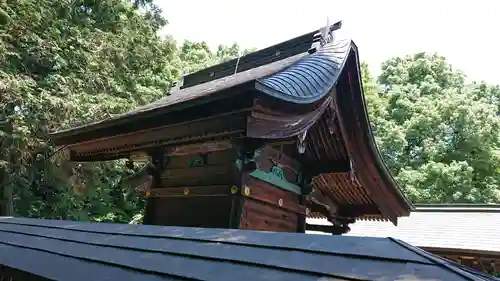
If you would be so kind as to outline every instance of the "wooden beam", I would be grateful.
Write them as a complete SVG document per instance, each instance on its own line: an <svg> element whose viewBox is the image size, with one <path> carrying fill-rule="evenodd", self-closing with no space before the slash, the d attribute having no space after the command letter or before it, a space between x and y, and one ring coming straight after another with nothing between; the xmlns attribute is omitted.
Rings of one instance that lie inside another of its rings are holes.
<svg viewBox="0 0 500 281"><path fill-rule="evenodd" d="M319 162L307 163L307 169L311 171L314 174L336 173L349 173L351 170L350 161L348 160L339 160L335 161L325 161Z"/></svg>
<svg viewBox="0 0 500 281"><path fill-rule="evenodd" d="M333 235L338 235L346 233L350 231L350 228L346 225L337 226L331 225L318 225L310 224L306 223L306 230L312 231L316 231L320 232L329 233Z"/></svg>
<svg viewBox="0 0 500 281"><path fill-rule="evenodd" d="M130 152L120 153L109 153L111 154L103 153L98 153L89 155L85 155L77 154L75 151L71 150L70 153L70 159L68 159L72 162L83 162L81 163L90 162L94 162L109 161L113 160L129 158L130 154Z"/></svg>
<svg viewBox="0 0 500 281"><path fill-rule="evenodd" d="M256 194L252 193L248 187L244 187L242 190L242 195L253 200L270 205L277 208L284 209L291 212L304 216L306 216L308 212L306 207L299 204L295 202L289 201L282 198L281 198L276 201L272 201L261 194ZM249 189L248 190L248 194L245 193L245 188Z"/></svg>
<svg viewBox="0 0 500 281"><path fill-rule="evenodd" d="M184 155L201 153L212 152L230 149L233 147L231 140L222 140L220 141L208 142L189 144L172 147L167 149L167 154L170 156L177 156Z"/></svg>
<svg viewBox="0 0 500 281"><path fill-rule="evenodd" d="M345 217L359 217L365 215L379 215L381 214L377 206L371 204L367 204L361 205L362 204L359 204L355 205L342 205L338 207L338 216Z"/></svg>
<svg viewBox="0 0 500 281"><path fill-rule="evenodd" d="M218 186L194 186L178 187L174 187L156 188L151 190L149 197L205 197L224 196L228 196L232 194L230 186L222 185L221 186L217 185Z"/></svg>
<svg viewBox="0 0 500 281"><path fill-rule="evenodd" d="M69 146L70 149L75 151L82 156L104 153L109 154L134 151L154 147L166 146L204 139L208 139L220 136L226 136L236 134L244 130L244 126L246 122L246 110L235 110L235 111L190 121L178 123L160 127L143 130L131 133L82 142Z"/></svg>
<svg viewBox="0 0 500 281"><path fill-rule="evenodd" d="M323 215L330 221L332 220L334 215L337 213L338 207L330 198L322 194L321 191L315 189L306 197L306 201L311 210L315 212L319 213Z"/></svg>

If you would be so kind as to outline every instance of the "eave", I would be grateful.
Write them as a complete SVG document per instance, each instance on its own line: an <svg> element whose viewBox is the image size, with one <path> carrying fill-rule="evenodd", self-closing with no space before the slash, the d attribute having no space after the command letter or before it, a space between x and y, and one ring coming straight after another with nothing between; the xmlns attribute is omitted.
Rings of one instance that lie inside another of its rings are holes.
<svg viewBox="0 0 500 281"><path fill-rule="evenodd" d="M320 34L326 30L331 33L341 28L343 22L339 21L321 30L317 30L249 54L193 73L183 78L184 84L179 90L171 95L169 94L155 102L137 108L129 112L113 116L107 119L51 133L51 137L57 145L65 145L75 143L74 138L81 142L110 136L109 129L152 118L174 111L185 109L199 104L203 104L228 95L233 95L237 92L244 92L256 88L257 79L277 73L298 61L304 56L308 55L312 45L317 44L322 38ZM99 131L98 135L87 137L88 133Z"/></svg>
<svg viewBox="0 0 500 281"><path fill-rule="evenodd" d="M350 180L351 173L338 172L332 164L330 174L327 170L316 178L314 185L329 197L335 198L339 205L355 205L362 209L369 210L374 204L379 209L379 213L371 211L363 213L371 218L389 218L395 225L399 216L408 216L413 207L400 190L384 163L377 148L370 126L362 85L357 47L350 39L339 39L318 49L316 53L306 56L286 69L270 76L258 79L256 87L259 91L283 103L277 108L286 108L290 103L303 105L318 104L314 112L270 122L260 122L263 126L250 126L258 121L250 121L247 133L250 137L278 138L307 133L306 142L309 138L309 144L306 150L307 157L311 162L332 163L350 161L355 178L359 181L360 185ZM273 120L269 112L267 117L259 117L263 119Z"/></svg>

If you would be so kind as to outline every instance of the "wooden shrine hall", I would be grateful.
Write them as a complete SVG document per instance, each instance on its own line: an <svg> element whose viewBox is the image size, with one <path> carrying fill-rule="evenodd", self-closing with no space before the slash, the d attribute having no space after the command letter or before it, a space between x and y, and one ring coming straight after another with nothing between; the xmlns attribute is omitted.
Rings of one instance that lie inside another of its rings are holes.
<svg viewBox="0 0 500 281"><path fill-rule="evenodd" d="M396 223L398 218L409 214L412 207L401 193L380 157L370 130L362 89L357 46L349 39L336 38L338 23L251 54L184 76L165 98L103 121L52 134L54 142L65 149L71 161L103 161L126 158L139 172L125 181L148 198L143 225L98 223L0 217L0 280L117 281L203 280L212 281L325 281L330 280L467 281L499 281L494 278L438 257L396 239L335 236L317 236L304 234L306 229L326 231L335 234L346 233L354 219L376 220ZM306 217L326 218L332 224L327 227L306 224Z"/></svg>
<svg viewBox="0 0 500 281"><path fill-rule="evenodd" d="M396 221L398 217L407 216L412 208L397 186L380 157L370 128L363 92L357 46L349 39L335 39L335 33L341 22L253 53L182 77L167 95L155 102L99 122L54 133L52 137L56 145L64 147L71 161L103 161L122 158L130 159L130 164L144 166L140 175L133 179L138 190L142 190L148 198L144 224L200 227L229 228L293 232L305 232L306 226L305 217L325 217L334 224L326 231L337 234L348 232L348 225L357 218ZM308 225L307 228L314 229L321 226Z"/></svg>

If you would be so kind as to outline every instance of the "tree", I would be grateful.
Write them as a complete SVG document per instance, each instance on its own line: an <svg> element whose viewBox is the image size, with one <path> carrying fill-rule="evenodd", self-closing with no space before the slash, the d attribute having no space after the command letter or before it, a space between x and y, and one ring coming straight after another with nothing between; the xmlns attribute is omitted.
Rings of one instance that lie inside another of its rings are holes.
<svg viewBox="0 0 500 281"><path fill-rule="evenodd" d="M465 85L465 76L451 67L442 56L422 54L391 59L382 64L382 73L379 78L383 92L367 88L367 100L378 145L389 167L408 196L415 202L436 203L477 202L493 202L500 203L500 147L499 88L483 84ZM367 85L373 84L373 80L368 79Z"/></svg>
<svg viewBox="0 0 500 281"><path fill-rule="evenodd" d="M104 118L152 101L163 96L179 73L171 63L176 52L175 42L169 38L164 40L157 36L157 32L166 22L160 15L160 11L149 1L93 1L61 0L23 1L0 1L0 80L0 132L2 136L0 162L2 186L7 197L12 189L16 214L27 216L74 219L81 219L113 213L117 216L131 217L141 205L140 200L130 198L125 206L117 206L113 196L121 193L114 189L115 183L128 170L119 161L100 164L76 165L54 157L50 159L46 156L53 153L55 148L51 146L47 136L48 132Z"/></svg>

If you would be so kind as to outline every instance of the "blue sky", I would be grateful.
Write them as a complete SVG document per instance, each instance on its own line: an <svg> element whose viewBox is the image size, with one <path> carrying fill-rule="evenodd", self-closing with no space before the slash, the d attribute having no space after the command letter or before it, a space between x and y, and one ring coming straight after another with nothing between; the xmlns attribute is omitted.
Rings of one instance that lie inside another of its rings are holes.
<svg viewBox="0 0 500 281"><path fill-rule="evenodd" d="M452 64L466 73L471 80L485 80L491 83L500 84L500 43L500 1L492 0L456 1L432 0L379 0L375 1L365 0L312 0L308 1L260 0L245 1L213 0L157 0L169 22L163 33L172 35L178 40L206 41L212 46L236 42L244 47L262 48L311 31L325 25L327 16L332 23L338 20L344 20L343 30L358 44L361 59L368 62L374 72L378 70L380 63L393 56L409 54L417 52L436 52L447 57Z"/></svg>

